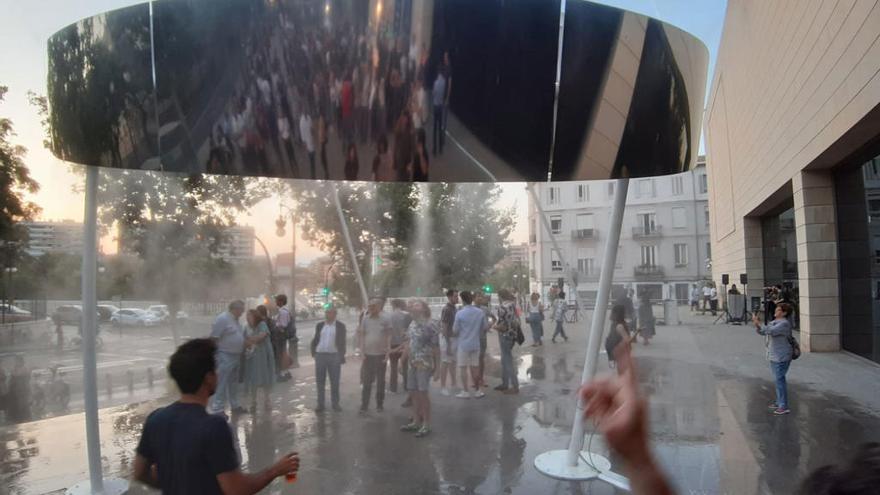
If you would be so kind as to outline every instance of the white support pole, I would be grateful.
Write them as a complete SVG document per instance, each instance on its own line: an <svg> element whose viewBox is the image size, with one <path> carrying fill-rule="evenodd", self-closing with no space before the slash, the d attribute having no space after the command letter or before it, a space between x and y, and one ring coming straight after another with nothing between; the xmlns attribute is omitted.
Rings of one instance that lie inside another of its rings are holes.
<svg viewBox="0 0 880 495"><path fill-rule="evenodd" d="M580 459L584 443L584 406L578 396L568 450L555 450L543 453L535 459L534 464L539 471L551 477L572 481L593 479L598 477L625 490L628 484L625 478L611 472L610 460L601 455L589 453L589 462L585 462ZM616 259L628 188L629 179L616 179L614 203L601 268L597 298L592 318L581 383L587 382L595 375L606 316Z"/></svg>
<svg viewBox="0 0 880 495"><path fill-rule="evenodd" d="M361 293L363 302L365 306L369 303L368 295L353 246L350 235L346 219L343 213L337 187L334 183L333 190L333 196L335 205L339 219L344 238L347 246L351 261Z"/></svg>
<svg viewBox="0 0 880 495"><path fill-rule="evenodd" d="M82 316L82 338L84 395L88 460L91 488L94 493L104 493L98 415L96 356L96 341L97 327L96 308L97 302L96 291L98 238L97 237L97 193L99 169L94 166L87 166L86 174L83 253L81 274Z"/></svg>
<svg viewBox="0 0 880 495"><path fill-rule="evenodd" d="M628 188L629 179L616 179L615 188L615 194L609 231L606 240L599 282L599 288L595 308L593 312L585 362L582 374L581 383L586 383L595 375L606 316L620 236ZM579 455L584 445L584 420L583 413L584 407L579 396L574 418L567 460L569 466L577 465Z"/></svg>

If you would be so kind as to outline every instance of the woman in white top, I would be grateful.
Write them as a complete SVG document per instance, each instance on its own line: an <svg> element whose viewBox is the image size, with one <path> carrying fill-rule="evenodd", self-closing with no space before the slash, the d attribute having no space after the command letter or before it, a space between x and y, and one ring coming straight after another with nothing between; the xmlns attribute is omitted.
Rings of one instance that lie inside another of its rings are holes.
<svg viewBox="0 0 880 495"><path fill-rule="evenodd" d="M528 311L527 320L531 328L533 337L533 347L541 346L543 334L544 309L543 305L540 301L540 294L532 292L528 306Z"/></svg>

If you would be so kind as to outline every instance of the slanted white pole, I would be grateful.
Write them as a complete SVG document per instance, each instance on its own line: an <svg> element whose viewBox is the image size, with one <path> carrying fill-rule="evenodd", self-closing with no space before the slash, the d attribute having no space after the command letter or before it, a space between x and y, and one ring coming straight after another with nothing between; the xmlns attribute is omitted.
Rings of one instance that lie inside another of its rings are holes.
<svg viewBox="0 0 880 495"><path fill-rule="evenodd" d="M369 303L368 295L353 247L346 219L343 212L338 192L338 188L335 184L333 187L333 197L340 223L343 235L347 246L351 261L361 293L363 302L365 306Z"/></svg>
<svg viewBox="0 0 880 495"><path fill-rule="evenodd" d="M597 298L593 313L581 383L586 383L595 375L606 316L620 236L628 188L629 178L615 180L615 194L609 231L605 241L605 248L601 268ZM567 460L569 466L576 466L584 443L584 419L583 414L584 406L578 397L573 424Z"/></svg>

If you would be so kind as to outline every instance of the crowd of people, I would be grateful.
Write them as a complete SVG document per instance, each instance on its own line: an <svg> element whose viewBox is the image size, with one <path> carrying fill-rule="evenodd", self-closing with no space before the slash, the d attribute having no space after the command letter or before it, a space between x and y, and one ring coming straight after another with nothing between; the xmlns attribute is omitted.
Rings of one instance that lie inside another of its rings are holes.
<svg viewBox="0 0 880 495"><path fill-rule="evenodd" d="M252 173L309 178L394 181L428 181L430 173L430 156L442 154L452 85L452 66L449 54L444 52L429 69L427 48L412 43L407 50L402 37L380 35L368 29L345 23L329 28L297 18L307 14L294 10L278 9L265 19L256 19L262 27L251 31L242 44L244 52L242 74L221 116L213 126L209 141L208 173L228 173L240 168ZM361 164L370 164L369 173L362 173ZM434 147L429 151L429 124ZM344 163L332 164L339 156ZM270 170L272 161L277 170Z"/></svg>
<svg viewBox="0 0 880 495"><path fill-rule="evenodd" d="M244 302L235 300L213 323L210 338L194 339L180 346L171 358L168 370L181 392L179 401L153 412L146 420L134 464L134 479L171 493L256 493L278 476L295 482L301 460L296 452L287 453L265 470L250 474L242 472L224 410L227 402L233 414L247 412L238 406L236 384L241 380L252 393L252 407L256 407L256 393L283 378L287 342L295 332L273 337L280 327L288 331L294 322L286 308L286 297L278 295L273 308L263 306L247 311L245 329L237 325L245 311ZM499 290L499 304L492 310L488 295L466 291L447 290L447 301L438 319L432 318L431 308L424 300L391 300L391 312L384 312L385 299L371 299L356 328L356 342L363 355L360 377L362 390L360 412L366 413L372 399L372 386L376 385L376 410L383 409L387 363L391 363L390 391L396 391L401 382L408 395L403 405L412 408L410 420L399 428L420 438L431 434L430 382L441 380L440 373L446 370L454 389L457 370L462 386L455 396L464 399L484 397L486 344L489 331L497 332L501 352L502 382L496 389L512 395L519 391L512 349L525 341L521 327L521 314L530 323L543 320L543 306L537 293L530 296L527 312L520 310L511 291ZM675 493L650 450L647 401L641 392L630 348L654 316L628 310L629 290L618 295L611 311L611 329L605 346L616 373L596 379L580 388L585 418L591 418L621 460L634 494ZM315 361L318 400L316 412L324 412L326 377L331 379L331 408L340 412L340 373L347 351L347 326L338 320L337 308L327 307L324 320L317 324L309 346ZM816 469L802 484L803 494L870 493L878 480L876 467L880 465L880 444L865 444L849 464ZM772 405L774 414L788 414L784 375L790 361L796 358L788 346L790 305L780 302L775 309L775 319L764 326L755 318L756 332L767 337L768 355L777 378L777 399ZM534 346L541 345L541 334L533 327ZM639 307L651 307L645 297ZM443 387L443 396L453 392Z"/></svg>

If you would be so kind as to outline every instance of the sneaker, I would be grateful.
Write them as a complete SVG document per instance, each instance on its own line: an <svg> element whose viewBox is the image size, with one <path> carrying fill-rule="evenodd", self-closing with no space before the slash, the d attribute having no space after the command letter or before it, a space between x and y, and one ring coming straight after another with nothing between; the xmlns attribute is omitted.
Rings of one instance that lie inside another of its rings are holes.
<svg viewBox="0 0 880 495"><path fill-rule="evenodd" d="M417 432L416 432L415 436L419 438L425 437L431 433L431 431L430 427L426 426L421 426Z"/></svg>
<svg viewBox="0 0 880 495"><path fill-rule="evenodd" d="M407 432L415 432L419 431L420 427L420 425L414 422L410 423L400 427L400 431Z"/></svg>
<svg viewBox="0 0 880 495"><path fill-rule="evenodd" d="M508 387L503 385L499 385L499 386L494 387L494 390L499 391L504 391L508 389Z"/></svg>
<svg viewBox="0 0 880 495"><path fill-rule="evenodd" d="M789 414L791 411L787 408L782 408L780 407L776 409L773 412L774 415L782 415Z"/></svg>
<svg viewBox="0 0 880 495"><path fill-rule="evenodd" d="M384 410L383 406L381 405L379 405L376 407L376 411L379 412L383 412Z"/></svg>
<svg viewBox="0 0 880 495"><path fill-rule="evenodd" d="M319 406L314 409L315 414L316 413L322 413L326 410L325 409L323 406Z"/></svg>
<svg viewBox="0 0 880 495"><path fill-rule="evenodd" d="M485 393L479 390L472 396L475 398L481 398L485 397Z"/></svg>
<svg viewBox="0 0 880 495"><path fill-rule="evenodd" d="M778 408L778 406L775 401L770 403L767 405L768 409L772 411Z"/></svg>
<svg viewBox="0 0 880 495"><path fill-rule="evenodd" d="M446 396L450 396L450 391L446 388L442 388L441 391L441 395Z"/></svg>
<svg viewBox="0 0 880 495"><path fill-rule="evenodd" d="M361 407L358 412L359 415L362 416L366 416L367 412L367 408L363 407Z"/></svg>
<svg viewBox="0 0 880 495"><path fill-rule="evenodd" d="M457 394L456 395L457 398L465 399L469 399L471 398L471 394L470 393L465 391L462 391Z"/></svg>

